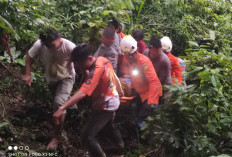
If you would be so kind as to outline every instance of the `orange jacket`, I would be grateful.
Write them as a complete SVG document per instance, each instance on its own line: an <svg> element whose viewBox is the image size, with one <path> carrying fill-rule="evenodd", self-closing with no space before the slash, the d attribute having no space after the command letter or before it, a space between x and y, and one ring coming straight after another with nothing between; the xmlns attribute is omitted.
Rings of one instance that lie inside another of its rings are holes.
<svg viewBox="0 0 232 157"><path fill-rule="evenodd" d="M116 89L116 79L114 71L111 64L109 60L103 57L98 57L89 72L89 74L86 80L82 85L80 89L80 91L84 92L84 93L93 98L94 102L92 106L93 109L110 110L115 110L119 107L117 106L117 102L113 103L105 103L108 102L110 98L118 97L118 93Z"/></svg>
<svg viewBox="0 0 232 157"><path fill-rule="evenodd" d="M179 84L180 83L182 82L182 71L177 58L169 52L168 51L167 55L169 58L171 62L171 74L173 78L173 83L177 83L175 79L177 79Z"/></svg>
<svg viewBox="0 0 232 157"><path fill-rule="evenodd" d="M152 63L149 58L148 59L145 55L138 53L137 54L137 63L132 65L129 64L126 60L127 59L123 59L123 71L124 73L128 73L130 75L132 86L139 94L142 101L143 102L146 100L148 100L148 104L158 104L159 100L159 97L162 96L162 86L159 80L152 64ZM134 70L136 69L138 70L138 74L137 75L133 75L133 70Z"/></svg>

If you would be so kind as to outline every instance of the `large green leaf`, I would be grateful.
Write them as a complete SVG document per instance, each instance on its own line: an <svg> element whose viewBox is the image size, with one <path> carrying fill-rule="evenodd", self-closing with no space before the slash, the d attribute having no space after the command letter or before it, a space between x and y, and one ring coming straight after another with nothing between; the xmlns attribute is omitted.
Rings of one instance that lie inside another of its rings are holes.
<svg viewBox="0 0 232 157"><path fill-rule="evenodd" d="M203 72L199 72L198 75L200 78L200 79L205 80L207 81L211 79L210 75L211 77L211 72L207 71L201 71Z"/></svg>

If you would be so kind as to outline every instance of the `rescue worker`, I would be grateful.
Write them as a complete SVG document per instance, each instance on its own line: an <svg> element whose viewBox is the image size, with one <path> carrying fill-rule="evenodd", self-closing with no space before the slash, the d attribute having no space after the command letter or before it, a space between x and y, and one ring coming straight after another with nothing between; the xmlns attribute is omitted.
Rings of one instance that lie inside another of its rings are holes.
<svg viewBox="0 0 232 157"><path fill-rule="evenodd" d="M118 108L120 103L118 93L116 89L116 85L117 77L115 74L111 64L109 60L103 57L94 58L91 53L89 46L85 44L81 44L74 49L72 53L72 61L74 62L75 68L78 67L83 70L88 70L89 74L86 80L78 91L65 103L55 112L53 116L58 124L62 114L66 109L77 103L85 97L87 96L91 96L93 100L92 108L92 112L88 121L82 132L82 141L85 145L93 157L106 157L97 139L97 136L102 129L108 129L107 131L111 136L111 138L117 148L122 149L124 148L124 144L119 130L115 128L114 121L115 112Z"/></svg>
<svg viewBox="0 0 232 157"><path fill-rule="evenodd" d="M155 69L157 75L162 85L172 85L171 68L171 63L167 55L163 52L162 51L162 47L160 39L154 36L152 36L152 37L149 44L149 48L145 50L143 54L147 56L152 62Z"/></svg>
<svg viewBox="0 0 232 157"><path fill-rule="evenodd" d="M138 52L144 54L142 53L146 50L146 46L143 40L144 36L144 32L141 30L136 30L138 31L134 31L132 34L133 38L137 41L137 45L138 51L137 49Z"/></svg>
<svg viewBox="0 0 232 157"><path fill-rule="evenodd" d="M124 60L125 64L124 68L124 72L130 75L131 81L132 86L139 95L141 99L141 103L137 103L137 118L136 122L138 127L141 128L143 124L143 122L147 117L153 106L154 107L158 107L159 97L162 96L162 87L151 61L144 55L137 52L137 43L135 39L131 36L127 36L122 39L121 44L121 50L124 54L125 59Z"/></svg>
<svg viewBox="0 0 232 157"><path fill-rule="evenodd" d="M27 85L31 86L31 82L32 80L31 76L32 66L36 59L39 55L45 68L45 77L49 88L53 97L53 106L54 112L63 104L65 103L70 96L75 80L75 72L73 64L71 61L71 53L75 46L75 44L68 40L61 37L61 35L54 29L49 28L40 33L40 39L38 39L30 49L26 57L26 71L25 75L23 79ZM54 131L52 139L49 144L47 148L56 148L58 145L58 137L61 131L61 125L65 118L65 112L63 112L61 116L62 116L61 120L60 125L54 125L53 131Z"/></svg>
<svg viewBox="0 0 232 157"><path fill-rule="evenodd" d="M168 56L171 62L171 74L173 79L173 83L182 83L182 73L181 68L179 64L178 60L174 55L173 56L171 52L172 48L172 43L170 39L171 38L164 36L166 37L161 38L162 49L164 53Z"/></svg>
<svg viewBox="0 0 232 157"><path fill-rule="evenodd" d="M118 59L118 55L120 52L120 47L118 39L117 41L117 36L114 30L113 30L109 27L105 28L104 28L101 35L101 39L102 43L99 47L97 51L94 56L97 57L102 56L108 59L111 63L115 72L117 72Z"/></svg>

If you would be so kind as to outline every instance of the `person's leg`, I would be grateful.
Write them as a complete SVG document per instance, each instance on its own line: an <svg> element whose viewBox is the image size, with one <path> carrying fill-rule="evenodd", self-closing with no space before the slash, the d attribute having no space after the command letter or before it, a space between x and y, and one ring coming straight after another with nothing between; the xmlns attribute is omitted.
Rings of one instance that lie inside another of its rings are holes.
<svg viewBox="0 0 232 157"><path fill-rule="evenodd" d="M139 129L141 129L143 125L145 120L148 116L151 111L152 107L147 104L147 100L144 100L146 101L137 104L137 110L136 114L137 118L136 123Z"/></svg>
<svg viewBox="0 0 232 157"><path fill-rule="evenodd" d="M115 126L114 121L115 114L114 112L114 116L112 120L110 120L104 128L104 132L109 140L114 144L112 146L108 146L108 147L104 149L108 151L110 151L108 150L113 151L120 151L124 150L124 143L120 132L119 129Z"/></svg>
<svg viewBox="0 0 232 157"><path fill-rule="evenodd" d="M56 86L52 89L52 85L51 88L51 92L55 92L54 96L53 105L54 111L55 111L67 101L70 96L71 90L72 92L73 85L75 80L72 78L67 78L69 79L65 79L58 82ZM47 149L53 148L57 148L58 144L58 138L61 133L62 129L62 126L64 122L65 118L65 113L64 113L61 118L60 121L61 121L60 125L56 125L53 121L53 130L54 132L51 140L47 147Z"/></svg>
<svg viewBox="0 0 232 157"><path fill-rule="evenodd" d="M96 137L101 129L110 121L112 120L114 112L104 111L93 111L85 127L82 132L81 139L82 137L82 142L87 148L90 152L93 157L104 157L106 156L101 147Z"/></svg>
<svg viewBox="0 0 232 157"><path fill-rule="evenodd" d="M138 140L138 143L147 144L147 140L142 138L141 137L142 132L141 128L144 126L146 118L148 117L152 110L152 107L151 106L147 104L147 100L145 100L142 104L142 102L138 104L137 105L136 120L136 125L137 125L136 129L138 137L137 136Z"/></svg>

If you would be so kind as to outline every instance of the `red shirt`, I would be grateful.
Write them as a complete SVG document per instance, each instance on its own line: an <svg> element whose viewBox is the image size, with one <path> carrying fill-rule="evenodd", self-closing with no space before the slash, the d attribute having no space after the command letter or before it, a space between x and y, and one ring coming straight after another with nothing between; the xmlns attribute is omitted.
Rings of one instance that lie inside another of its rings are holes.
<svg viewBox="0 0 232 157"><path fill-rule="evenodd" d="M137 49L139 53L143 53L146 49L146 47L145 43L141 40L137 42L137 45L138 49Z"/></svg>
<svg viewBox="0 0 232 157"><path fill-rule="evenodd" d="M175 79L177 79L179 84L180 83L182 82L182 71L177 58L169 52L168 51L167 55L169 58L171 62L171 74L173 78L173 83L177 83Z"/></svg>
<svg viewBox="0 0 232 157"><path fill-rule="evenodd" d="M85 93L89 96L92 96L93 100L93 103L92 108L96 110L109 110L114 111L118 109L119 105L119 100L118 93L116 89L116 77L113 69L111 64L109 60L103 57L97 57L96 61L89 71L89 75L85 82L84 82L79 90Z"/></svg>

